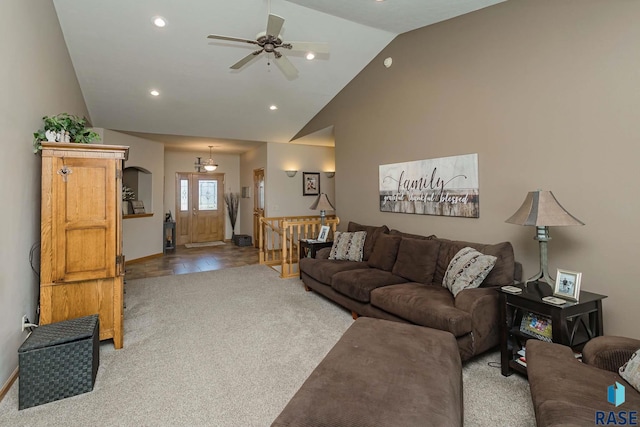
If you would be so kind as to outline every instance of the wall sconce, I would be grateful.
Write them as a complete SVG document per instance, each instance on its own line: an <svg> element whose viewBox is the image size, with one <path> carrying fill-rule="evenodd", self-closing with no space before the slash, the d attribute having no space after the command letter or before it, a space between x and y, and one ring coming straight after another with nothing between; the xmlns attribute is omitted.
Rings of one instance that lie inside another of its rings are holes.
<svg viewBox="0 0 640 427"><path fill-rule="evenodd" d="M292 178L297 174L297 170L286 170L285 172L288 177Z"/></svg>
<svg viewBox="0 0 640 427"><path fill-rule="evenodd" d="M328 171L324 172L327 178L333 178L335 175L335 171Z"/></svg>

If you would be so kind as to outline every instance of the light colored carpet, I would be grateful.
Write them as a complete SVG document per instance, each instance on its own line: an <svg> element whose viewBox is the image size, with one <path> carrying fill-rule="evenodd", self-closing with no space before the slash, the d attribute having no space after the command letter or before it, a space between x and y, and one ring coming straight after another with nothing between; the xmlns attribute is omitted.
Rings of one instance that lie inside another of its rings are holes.
<svg viewBox="0 0 640 427"><path fill-rule="evenodd" d="M190 243L185 244L186 249L187 248L192 248L203 247L216 246L225 245L225 242L221 241L214 241L210 242L192 243Z"/></svg>
<svg viewBox="0 0 640 427"><path fill-rule="evenodd" d="M280 280L277 272L265 266L255 265L244 267L207 272L128 281L126 286L125 335L123 350L114 350L110 340L100 345L100 366L94 391L18 412L18 379L0 405L0 426L244 426L269 426L307 377L353 321L349 313L322 297L304 291L298 279ZM490 367L486 363L499 361L499 353L493 352L464 365L465 426L535 426L527 381L520 376L502 377L498 368Z"/></svg>

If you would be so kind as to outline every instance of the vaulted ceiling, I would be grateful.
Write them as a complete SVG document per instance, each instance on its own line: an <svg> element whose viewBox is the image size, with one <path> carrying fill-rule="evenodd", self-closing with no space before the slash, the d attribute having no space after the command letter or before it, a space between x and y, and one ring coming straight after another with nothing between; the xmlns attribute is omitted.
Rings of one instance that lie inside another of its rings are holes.
<svg viewBox="0 0 640 427"><path fill-rule="evenodd" d="M76 73L94 126L133 133L163 142L169 148L202 149L211 144L218 146L217 151L243 152L261 142L287 142L383 49L396 35L498 3L504 0L226 0L111 0L105 1L53 0ZM304 52L282 51L299 72L297 79L286 79L268 54L261 54L240 70L230 70L230 66L256 49L253 44L208 39L206 35L215 34L253 40L265 30L269 12L285 18L281 33L283 41L328 42L330 53L307 61ZM158 28L152 22L157 15L166 19L166 26ZM150 95L150 90L158 90L159 96Z"/></svg>

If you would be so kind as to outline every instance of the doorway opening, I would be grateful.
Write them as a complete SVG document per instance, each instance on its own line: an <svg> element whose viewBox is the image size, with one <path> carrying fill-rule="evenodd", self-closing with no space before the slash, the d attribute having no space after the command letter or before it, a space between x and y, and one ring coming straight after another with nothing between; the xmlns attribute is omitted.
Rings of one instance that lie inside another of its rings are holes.
<svg viewBox="0 0 640 427"><path fill-rule="evenodd" d="M176 241L179 246L190 243L201 243L219 241L224 241L225 235L224 175L211 173L176 173L176 199L175 203L176 221Z"/></svg>

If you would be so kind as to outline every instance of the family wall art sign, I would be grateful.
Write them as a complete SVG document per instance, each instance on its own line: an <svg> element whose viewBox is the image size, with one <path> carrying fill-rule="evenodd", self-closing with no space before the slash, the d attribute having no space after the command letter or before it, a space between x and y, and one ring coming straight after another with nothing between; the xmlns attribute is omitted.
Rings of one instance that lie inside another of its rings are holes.
<svg viewBox="0 0 640 427"><path fill-rule="evenodd" d="M463 155L384 165L379 165L379 189L380 211L385 212L479 218L478 159L478 154Z"/></svg>

